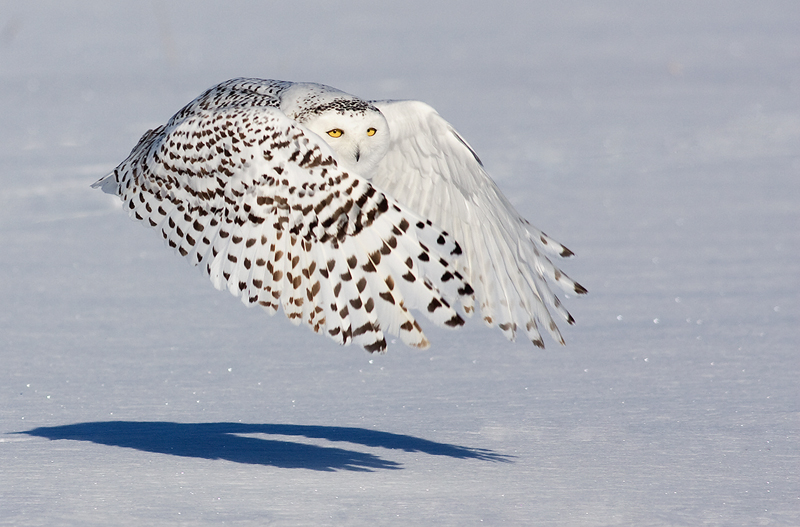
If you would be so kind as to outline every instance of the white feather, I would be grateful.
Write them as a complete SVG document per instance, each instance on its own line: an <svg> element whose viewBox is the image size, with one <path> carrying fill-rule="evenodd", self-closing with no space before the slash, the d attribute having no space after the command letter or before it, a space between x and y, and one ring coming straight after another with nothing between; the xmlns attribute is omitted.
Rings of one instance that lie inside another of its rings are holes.
<svg viewBox="0 0 800 527"><path fill-rule="evenodd" d="M456 267L473 287L485 321L490 325L498 325L512 341L518 328L525 328L529 338L540 347L543 343L536 327L538 320L559 343L563 340L546 307L551 306L571 324L573 319L550 289L545 277L576 293L586 293L585 289L567 277L542 252L571 256L569 250L544 235L521 217L487 174L474 150L433 108L419 101L372 101L386 118L391 134L389 149L370 177L374 184L420 216L425 217L449 233L461 244L463 255L455 261Z"/></svg>

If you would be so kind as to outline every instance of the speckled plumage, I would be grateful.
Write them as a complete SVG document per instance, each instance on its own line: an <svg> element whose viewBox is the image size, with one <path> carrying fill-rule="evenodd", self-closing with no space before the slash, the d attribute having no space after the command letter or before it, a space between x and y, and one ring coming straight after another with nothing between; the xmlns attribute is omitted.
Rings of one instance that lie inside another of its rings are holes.
<svg viewBox="0 0 800 527"><path fill-rule="evenodd" d="M273 313L281 307L292 323L304 323L344 345L354 341L369 351L385 351L387 333L412 346L425 348L430 344L409 310L418 310L438 325L456 327L465 323L455 308L460 304L467 315L473 312L476 298L486 323L499 326L511 340L521 325L534 343L543 347L536 320L543 321L551 334L563 343L544 301L574 322L545 282L548 278L580 294L586 291L557 269L538 249L548 248L566 257L572 253L525 222L497 189L466 142L428 106L417 102L365 101L323 85L254 79L233 79L207 90L160 127L146 133L128 156L113 172L93 185L120 197L131 216L158 230L172 248L207 272L213 284Z"/></svg>

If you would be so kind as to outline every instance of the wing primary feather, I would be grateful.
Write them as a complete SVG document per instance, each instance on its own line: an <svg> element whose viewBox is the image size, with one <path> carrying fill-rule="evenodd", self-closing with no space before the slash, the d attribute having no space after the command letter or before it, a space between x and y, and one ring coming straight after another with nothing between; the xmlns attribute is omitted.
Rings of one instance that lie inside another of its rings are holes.
<svg viewBox="0 0 800 527"><path fill-rule="evenodd" d="M390 149L373 174L371 180L400 203L450 233L460 244L463 253L453 264L473 286L482 317L490 326L497 325L509 339L514 339L517 329L523 329L534 345L545 346L538 329L543 326L556 342L564 342L550 314L549 308L557 312L571 324L574 320L550 289L549 283L556 283L567 291L583 295L587 290L556 267L544 253L567 257L573 256L573 252L538 230L522 218L487 174L474 150L462 136L429 106L417 101L372 101L386 118L392 134Z"/></svg>

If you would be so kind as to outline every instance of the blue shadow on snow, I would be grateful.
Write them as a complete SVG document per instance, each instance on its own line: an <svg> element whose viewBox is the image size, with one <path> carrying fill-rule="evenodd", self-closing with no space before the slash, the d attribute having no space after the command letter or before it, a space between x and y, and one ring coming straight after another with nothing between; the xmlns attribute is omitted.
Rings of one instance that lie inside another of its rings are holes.
<svg viewBox="0 0 800 527"><path fill-rule="evenodd" d="M298 442L243 436L249 434L295 436L339 442L347 442L365 446L424 453L430 455L498 462L511 462L511 457L488 450L435 442L411 436L351 427L274 424L142 422L127 421L81 423L52 427L41 427L20 433L55 440L68 439L129 448L149 452L207 459L221 459L239 463L266 465L284 468L301 468L324 471L344 470L357 471L371 471L377 469L400 469L402 464L380 458L373 454L338 448L321 446Z"/></svg>

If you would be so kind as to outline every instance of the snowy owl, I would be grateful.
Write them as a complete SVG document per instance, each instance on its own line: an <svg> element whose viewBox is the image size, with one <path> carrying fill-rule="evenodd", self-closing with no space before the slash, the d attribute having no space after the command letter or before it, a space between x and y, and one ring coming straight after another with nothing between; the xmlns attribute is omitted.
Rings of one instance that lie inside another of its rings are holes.
<svg viewBox="0 0 800 527"><path fill-rule="evenodd" d="M550 281L581 295L587 290L556 268L546 254L568 257L572 252L523 220L487 174L474 150L432 107L418 101L366 101L325 85L256 79L233 79L212 87L174 115L166 124L146 133L119 167L93 185L120 197L131 217L158 230L169 245L208 275L216 288L227 289L248 305L259 304L273 315L280 307L294 324L304 323L341 344L357 343L370 352L386 350L386 334L397 336L407 345L426 349L430 344L410 310L421 312L438 326L455 327L465 324L457 308L468 316L477 309L488 326L498 326L511 341L520 330L537 346L544 347L540 325L559 343L564 341L547 307L554 309L571 325L574 320L548 286Z"/></svg>

